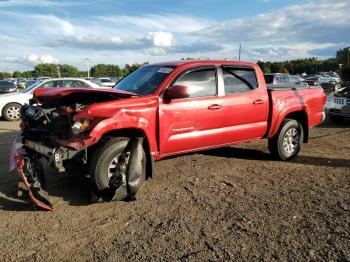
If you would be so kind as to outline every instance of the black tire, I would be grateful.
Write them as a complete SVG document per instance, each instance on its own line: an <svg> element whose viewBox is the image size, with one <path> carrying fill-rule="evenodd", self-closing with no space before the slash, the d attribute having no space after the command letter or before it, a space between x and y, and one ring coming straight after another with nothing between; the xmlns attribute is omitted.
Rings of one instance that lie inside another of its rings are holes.
<svg viewBox="0 0 350 262"><path fill-rule="evenodd" d="M118 157L116 169L121 161L125 160L124 156L128 154L130 155L130 149L131 139L124 137L120 137L118 138L113 138L102 145L93 153L90 163L90 177L95 200L92 199L93 202L99 202L102 200L108 201L115 200L125 200L135 195L128 190L127 183L129 181L125 181L125 175L123 180L123 176L117 173L113 176L109 178L110 166L115 158ZM142 174L140 184L140 186L145 179L146 175L146 157L143 149L142 152L143 156L141 161L142 167ZM128 162L124 168L125 174L128 169Z"/></svg>
<svg viewBox="0 0 350 262"><path fill-rule="evenodd" d="M343 124L344 122L344 118L338 116L330 115L329 117L330 121L336 124Z"/></svg>
<svg viewBox="0 0 350 262"><path fill-rule="evenodd" d="M8 103L3 109L2 114L4 118L8 121L16 121L20 119L20 111L21 105L17 103Z"/></svg>
<svg viewBox="0 0 350 262"><path fill-rule="evenodd" d="M269 150L273 157L278 160L288 160L292 159L296 157L300 150L303 139L303 129L301 124L297 121L293 119L284 119L277 134L268 140L268 144Z"/></svg>

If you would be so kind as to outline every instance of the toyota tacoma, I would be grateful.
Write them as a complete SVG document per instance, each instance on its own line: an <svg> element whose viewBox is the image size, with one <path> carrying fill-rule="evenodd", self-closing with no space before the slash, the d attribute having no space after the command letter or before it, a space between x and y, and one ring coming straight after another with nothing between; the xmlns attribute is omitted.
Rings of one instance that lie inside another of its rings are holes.
<svg viewBox="0 0 350 262"><path fill-rule="evenodd" d="M262 72L256 63L222 60L194 60L146 65L131 73L117 83L113 89L63 89L55 88L37 89L32 100L21 108L21 130L13 144L12 159L16 161L18 172L21 178L19 189L27 194L36 205L48 210L53 209L45 190L45 174L43 165L48 163L60 173L80 172L90 175L91 188L95 201L103 201L133 199L143 181L152 176L154 160L160 160L170 156L266 138L271 155L278 160L290 160L298 154L302 143L308 141L309 129L321 123L324 119L323 109L326 99L322 88L315 86L267 86Z"/></svg>

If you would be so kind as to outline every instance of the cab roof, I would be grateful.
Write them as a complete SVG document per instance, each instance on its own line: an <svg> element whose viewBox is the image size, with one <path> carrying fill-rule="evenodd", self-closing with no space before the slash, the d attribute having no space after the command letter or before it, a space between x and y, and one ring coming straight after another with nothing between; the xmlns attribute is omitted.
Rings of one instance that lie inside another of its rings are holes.
<svg viewBox="0 0 350 262"><path fill-rule="evenodd" d="M154 65L173 66L177 67L180 66L187 66L192 65L199 66L204 65L202 66L209 65L224 65L222 64L229 65L237 65L248 66L252 66L252 67L256 65L255 63L241 61L233 60L215 60L205 59L207 60L201 59L203 60L187 60L171 61L167 62L153 63L149 65Z"/></svg>

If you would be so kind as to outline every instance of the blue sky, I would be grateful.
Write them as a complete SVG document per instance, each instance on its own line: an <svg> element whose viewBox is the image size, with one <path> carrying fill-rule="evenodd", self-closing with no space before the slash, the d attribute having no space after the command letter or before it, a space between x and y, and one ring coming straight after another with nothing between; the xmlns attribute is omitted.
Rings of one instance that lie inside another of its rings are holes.
<svg viewBox="0 0 350 262"><path fill-rule="evenodd" d="M149 61L154 62L179 59L183 57L208 58L230 58L237 59L239 42L243 41L242 59L250 61L267 60L276 61L314 56L323 59L335 55L335 51L350 44L350 0L316 0L312 1L292 0L255 0L235 1L231 0L171 1L162 0L96 1L89 0L73 1L63 0L59 1L49 0L0 0L0 71L27 70L42 62L65 63L74 65L81 69L85 68L84 58L89 58L91 64L103 63L120 64Z"/></svg>

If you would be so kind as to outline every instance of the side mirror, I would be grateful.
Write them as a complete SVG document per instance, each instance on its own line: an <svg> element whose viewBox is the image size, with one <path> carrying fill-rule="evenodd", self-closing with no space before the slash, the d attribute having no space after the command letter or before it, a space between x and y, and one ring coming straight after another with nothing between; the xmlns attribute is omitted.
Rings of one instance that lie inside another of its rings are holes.
<svg viewBox="0 0 350 262"><path fill-rule="evenodd" d="M166 101L170 101L173 99L181 99L190 97L189 91L187 86L178 85L174 85L165 90L163 97L164 100Z"/></svg>

